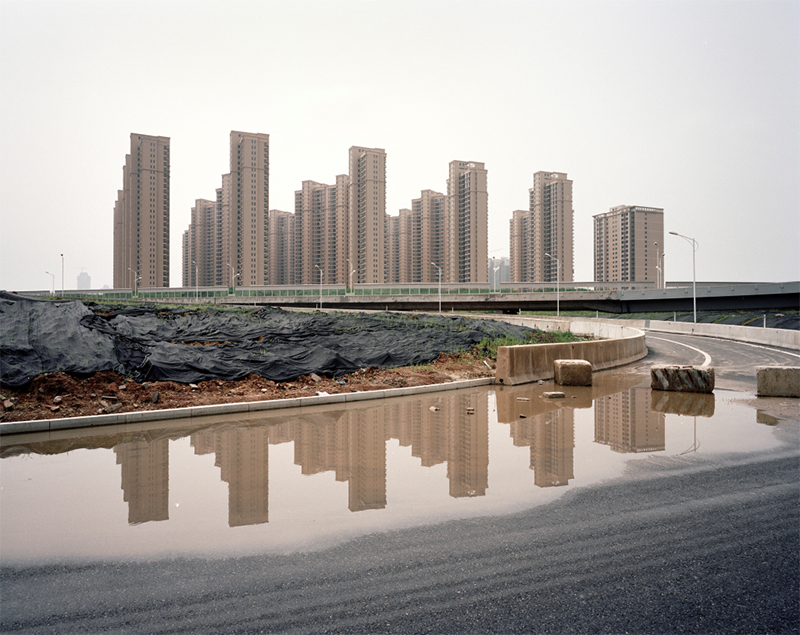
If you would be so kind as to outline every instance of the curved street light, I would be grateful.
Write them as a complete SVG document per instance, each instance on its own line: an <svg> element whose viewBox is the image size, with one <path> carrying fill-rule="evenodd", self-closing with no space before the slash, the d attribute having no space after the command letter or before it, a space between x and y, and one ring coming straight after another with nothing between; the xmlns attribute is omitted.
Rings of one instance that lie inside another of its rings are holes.
<svg viewBox="0 0 800 635"><path fill-rule="evenodd" d="M347 260L348 265L351 270L349 275L350 283L350 291L354 293L353 282L353 275L356 271L353 267L351 262L349 258L345 259Z"/></svg>
<svg viewBox="0 0 800 635"><path fill-rule="evenodd" d="M133 295L135 296L137 292L137 284L140 279L139 276L138 271L134 271L131 267L127 269L132 272L134 275Z"/></svg>
<svg viewBox="0 0 800 635"><path fill-rule="evenodd" d="M320 266L315 264L315 266L320 272L320 290L319 307L320 312L322 308L322 284L323 270L319 267Z"/></svg>
<svg viewBox="0 0 800 635"><path fill-rule="evenodd" d="M54 281L55 275L47 271L45 271L46 274L51 276L51 291L50 295L54 295Z"/></svg>
<svg viewBox="0 0 800 635"><path fill-rule="evenodd" d="M657 277L656 284L656 288L660 290L660 268L659 264L660 260L658 246L658 242L654 242L656 250L656 271Z"/></svg>
<svg viewBox="0 0 800 635"><path fill-rule="evenodd" d="M697 321L696 294L696 259L695 255L698 248L698 242L693 238L671 231L669 234L678 236L691 243L693 248L693 305L694 323L698 322Z"/></svg>
<svg viewBox="0 0 800 635"><path fill-rule="evenodd" d="M439 309L439 313L443 312L442 311L441 304L441 287L442 273L442 269L435 263L431 262L431 266L432 265L437 268L438 272L438 276L439 282L438 287Z"/></svg>
<svg viewBox="0 0 800 635"><path fill-rule="evenodd" d="M234 274L235 270L233 266L229 263L225 263L231 270L231 293L233 293L234 289L234 281L236 277L240 277L242 275L239 273L235 273L235 276Z"/></svg>
<svg viewBox="0 0 800 635"><path fill-rule="evenodd" d="M192 264L196 266L195 267L196 273L195 271L195 276L196 298L196 302L199 303L199 267L195 261L193 259Z"/></svg>
<svg viewBox="0 0 800 635"><path fill-rule="evenodd" d="M556 279L557 287L557 317L560 317L560 290L559 286L560 276L560 262L558 258L552 256L548 253L545 253L545 257L546 256L556 261L557 267L557 281Z"/></svg>

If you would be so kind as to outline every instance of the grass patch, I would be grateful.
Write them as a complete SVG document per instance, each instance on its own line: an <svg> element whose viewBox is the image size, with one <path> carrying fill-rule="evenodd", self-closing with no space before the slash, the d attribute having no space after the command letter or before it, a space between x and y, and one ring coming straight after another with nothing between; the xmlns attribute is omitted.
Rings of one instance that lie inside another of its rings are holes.
<svg viewBox="0 0 800 635"><path fill-rule="evenodd" d="M577 335L569 331L557 332L542 331L537 329L527 333L525 338L519 339L513 337L505 336L493 339L489 338L485 338L472 348L480 355L496 360L497 358L497 348L500 346L511 346L533 344L568 343L593 340L592 336L585 336Z"/></svg>

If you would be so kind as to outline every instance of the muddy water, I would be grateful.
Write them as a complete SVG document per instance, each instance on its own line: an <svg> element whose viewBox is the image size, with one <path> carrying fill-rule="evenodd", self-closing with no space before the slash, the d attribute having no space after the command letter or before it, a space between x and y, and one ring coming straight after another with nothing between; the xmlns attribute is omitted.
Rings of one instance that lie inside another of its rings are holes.
<svg viewBox="0 0 800 635"><path fill-rule="evenodd" d="M549 383L512 387L487 387L344 406L322 406L265 417L221 417L142 424L138 427L63 432L58 439L34 436L3 438L0 465L0 555L4 564L200 557L210 558L265 553L287 553L320 549L362 535L462 518L510 513L551 502L573 488L624 475L626 463L693 452L700 455L767 450L779 445L768 419L738 402L753 395L721 391L714 395L684 395L651 391L639 375L600 373L591 388L564 388ZM549 399L543 393L556 390L566 393L563 399Z"/></svg>

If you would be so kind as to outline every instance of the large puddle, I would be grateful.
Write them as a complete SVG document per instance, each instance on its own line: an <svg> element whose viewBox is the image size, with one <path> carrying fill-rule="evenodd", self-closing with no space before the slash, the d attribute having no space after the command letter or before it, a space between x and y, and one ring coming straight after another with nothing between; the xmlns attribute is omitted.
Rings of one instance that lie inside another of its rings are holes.
<svg viewBox="0 0 800 635"><path fill-rule="evenodd" d="M3 437L0 465L0 555L4 564L230 556L315 550L364 534L461 518L510 513L552 501L571 489L623 474L625 462L694 452L701 454L765 451L779 445L767 417L763 423L755 410L735 402L750 395L720 391L714 396L653 392L641 377L599 373L592 388L561 388L548 383L511 387L484 387L347 406L323 406L257 418L227 417L142 424L138 429L64 432L58 441ZM565 391L565 399L547 400L544 391Z"/></svg>

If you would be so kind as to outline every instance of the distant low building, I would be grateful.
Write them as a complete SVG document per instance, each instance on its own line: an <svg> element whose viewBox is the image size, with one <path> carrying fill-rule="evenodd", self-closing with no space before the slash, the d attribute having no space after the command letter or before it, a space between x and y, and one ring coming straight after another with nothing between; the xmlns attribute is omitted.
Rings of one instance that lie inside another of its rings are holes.
<svg viewBox="0 0 800 635"><path fill-rule="evenodd" d="M77 290L87 290L91 289L91 279L88 273L82 271L77 278Z"/></svg>

